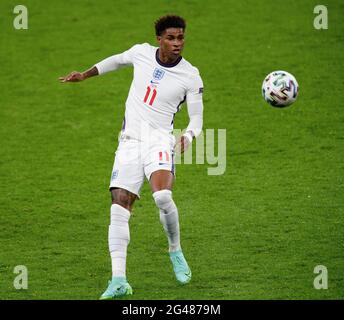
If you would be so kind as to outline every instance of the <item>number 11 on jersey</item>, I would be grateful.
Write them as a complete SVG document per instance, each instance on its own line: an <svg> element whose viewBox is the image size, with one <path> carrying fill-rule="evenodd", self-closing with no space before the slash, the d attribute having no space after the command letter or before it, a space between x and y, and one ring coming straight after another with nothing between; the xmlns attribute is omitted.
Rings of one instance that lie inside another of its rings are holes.
<svg viewBox="0 0 344 320"><path fill-rule="evenodd" d="M150 97L149 103L148 103L151 107L155 99L157 92L155 88L152 91L150 86L148 86L147 89L144 99L144 103L147 103L148 98Z"/></svg>

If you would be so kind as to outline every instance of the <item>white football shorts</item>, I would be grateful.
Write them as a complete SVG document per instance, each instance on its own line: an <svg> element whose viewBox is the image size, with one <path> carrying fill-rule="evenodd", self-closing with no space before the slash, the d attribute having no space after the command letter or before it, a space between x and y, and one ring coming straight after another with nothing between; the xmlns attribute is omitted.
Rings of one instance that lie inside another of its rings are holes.
<svg viewBox="0 0 344 320"><path fill-rule="evenodd" d="M160 170L166 170L171 172L175 176L174 151L174 146L175 140L173 136L168 138L158 138L147 141L140 141L126 136L120 138L118 147L116 153L109 188L121 188L135 194L140 198L140 190L143 184L145 176L149 182L149 180L153 172Z"/></svg>

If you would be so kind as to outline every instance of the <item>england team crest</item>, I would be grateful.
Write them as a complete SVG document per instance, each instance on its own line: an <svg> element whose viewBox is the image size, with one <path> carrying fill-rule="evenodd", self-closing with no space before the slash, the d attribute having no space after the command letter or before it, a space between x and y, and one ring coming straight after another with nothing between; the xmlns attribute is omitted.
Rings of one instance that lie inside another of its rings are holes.
<svg viewBox="0 0 344 320"><path fill-rule="evenodd" d="M118 176L118 169L112 172L111 180L115 180Z"/></svg>
<svg viewBox="0 0 344 320"><path fill-rule="evenodd" d="M165 71L161 69L157 68L156 67L153 73L153 76L154 80L161 80L163 78Z"/></svg>

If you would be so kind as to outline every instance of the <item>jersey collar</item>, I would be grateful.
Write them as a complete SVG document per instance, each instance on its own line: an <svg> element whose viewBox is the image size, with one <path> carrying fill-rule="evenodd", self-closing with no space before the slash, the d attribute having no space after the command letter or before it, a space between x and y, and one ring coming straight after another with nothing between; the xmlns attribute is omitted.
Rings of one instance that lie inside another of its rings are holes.
<svg viewBox="0 0 344 320"><path fill-rule="evenodd" d="M159 47L156 51L155 58L156 56L156 62L157 60L158 64L164 67L170 68L175 66L182 60L182 56L178 57L178 58L175 62L171 63L163 63L159 58Z"/></svg>

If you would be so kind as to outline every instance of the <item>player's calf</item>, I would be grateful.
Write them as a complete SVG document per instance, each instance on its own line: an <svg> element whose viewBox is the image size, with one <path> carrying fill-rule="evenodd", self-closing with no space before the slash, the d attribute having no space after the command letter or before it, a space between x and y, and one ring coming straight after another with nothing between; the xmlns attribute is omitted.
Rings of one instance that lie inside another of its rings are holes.
<svg viewBox="0 0 344 320"><path fill-rule="evenodd" d="M121 206L114 203L111 207L111 221L109 227L108 239L109 249L111 257L112 263L112 277L125 277L126 273L126 263L127 247L129 243L130 239L129 224L130 212Z"/></svg>
<svg viewBox="0 0 344 320"><path fill-rule="evenodd" d="M170 258L176 278L179 283L184 284L188 283L191 279L191 271L187 263L181 250L180 239L179 220L178 211L176 206L172 198L172 192L167 189L158 191L153 194L154 199L157 206L160 210L160 220L163 226L167 236L169 244L169 252Z"/></svg>
<svg viewBox="0 0 344 320"><path fill-rule="evenodd" d="M156 204L159 209L160 213L160 221L162 224L167 236L169 244L169 251L171 252L181 250L180 241L179 219L178 212L177 208L172 198L172 191L166 189L154 192L153 195Z"/></svg>

